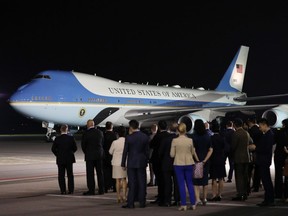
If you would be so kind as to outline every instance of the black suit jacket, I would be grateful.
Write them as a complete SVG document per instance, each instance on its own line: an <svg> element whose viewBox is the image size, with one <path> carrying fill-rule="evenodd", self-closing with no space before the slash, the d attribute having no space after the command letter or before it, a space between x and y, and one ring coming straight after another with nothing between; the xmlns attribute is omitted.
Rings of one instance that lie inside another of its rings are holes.
<svg viewBox="0 0 288 216"><path fill-rule="evenodd" d="M56 137L53 143L51 150L54 154L56 157L56 163L59 164L67 164L74 163L76 162L74 153L77 151L77 146L74 137L70 135L65 134L59 135L61 136Z"/></svg>
<svg viewBox="0 0 288 216"><path fill-rule="evenodd" d="M83 133L81 143L81 147L84 154L85 155L84 158L85 161L90 160L98 160L103 159L104 155L103 145L104 139L103 132L98 129L94 128L90 128Z"/></svg>
<svg viewBox="0 0 288 216"><path fill-rule="evenodd" d="M109 152L109 150L113 141L117 139L117 134L112 131L105 131L103 135L104 135L104 143L103 147L104 151L104 165L107 166L111 166L112 156Z"/></svg>
<svg viewBox="0 0 288 216"><path fill-rule="evenodd" d="M148 165L149 155L149 136L144 133L140 131L137 131L125 137L125 141L124 148L122 157L122 161L121 165L122 167L126 167L126 159L127 161L127 168L142 168L147 166Z"/></svg>
<svg viewBox="0 0 288 216"><path fill-rule="evenodd" d="M165 138L170 136L169 132L167 131L162 131L158 133L157 133L150 142L150 148L154 149L153 150L152 155L150 161L152 163L160 166L159 149L161 141Z"/></svg>
<svg viewBox="0 0 288 216"><path fill-rule="evenodd" d="M274 134L271 129L264 134L263 133L257 144L255 152L256 152L256 164L261 166L265 166L269 167L270 166L272 162L273 148L274 142L275 144L274 138Z"/></svg>
<svg viewBox="0 0 288 216"><path fill-rule="evenodd" d="M174 157L173 159L170 155L171 144L174 137L175 138L179 136L175 133L171 133L168 137L165 137L161 142L159 146L159 158L161 163L161 167L162 171L173 171L174 169L173 163L174 161Z"/></svg>

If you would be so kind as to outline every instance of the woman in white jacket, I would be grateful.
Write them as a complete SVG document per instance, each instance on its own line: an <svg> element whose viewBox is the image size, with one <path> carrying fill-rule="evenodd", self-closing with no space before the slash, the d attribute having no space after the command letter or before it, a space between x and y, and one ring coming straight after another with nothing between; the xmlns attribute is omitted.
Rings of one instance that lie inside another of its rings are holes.
<svg viewBox="0 0 288 216"><path fill-rule="evenodd" d="M126 133L126 129L124 126L120 126L118 130L118 135L119 135L118 139L113 141L109 150L109 152L112 156L112 162L111 160L112 168L112 179L113 177L116 181L116 185L117 201L119 203L126 201L127 193L127 182L126 177L127 179L127 170L123 170L121 166L122 157L124 146Z"/></svg>

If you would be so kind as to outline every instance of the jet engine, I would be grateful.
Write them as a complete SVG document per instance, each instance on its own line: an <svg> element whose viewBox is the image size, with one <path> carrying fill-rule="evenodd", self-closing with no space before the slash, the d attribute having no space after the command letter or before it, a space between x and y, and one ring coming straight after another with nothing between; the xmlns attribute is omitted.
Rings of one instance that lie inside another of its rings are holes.
<svg viewBox="0 0 288 216"><path fill-rule="evenodd" d="M281 127L282 127L282 120L288 118L288 105L281 105L279 106L265 111L262 115L262 117L267 119L270 124L270 126L274 128Z"/></svg>
<svg viewBox="0 0 288 216"><path fill-rule="evenodd" d="M198 115L192 114L188 114L183 116L178 119L178 124L181 123L185 123L186 125L187 133L191 133L193 132L194 124L195 120L200 119L201 119L205 122L208 120L206 120L202 117Z"/></svg>

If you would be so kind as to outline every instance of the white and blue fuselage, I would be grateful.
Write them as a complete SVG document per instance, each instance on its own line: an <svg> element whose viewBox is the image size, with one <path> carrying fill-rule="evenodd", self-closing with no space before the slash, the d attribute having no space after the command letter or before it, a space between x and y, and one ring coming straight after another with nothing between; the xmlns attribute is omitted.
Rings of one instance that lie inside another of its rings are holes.
<svg viewBox="0 0 288 216"><path fill-rule="evenodd" d="M107 121L111 121L115 125L121 125L128 126L130 119L135 119L139 121L141 126L150 125L157 122L161 119L181 121L186 121L190 126L188 130L192 129L194 120L198 118L206 119L207 121L216 116L211 112L225 112L228 108L244 106L246 102L236 99L246 97L242 90L249 47L241 46L215 90L207 90L183 88L176 86L171 87L158 85L153 85L119 82L94 75L70 71L47 70L39 73L27 84L22 86L13 94L9 100L11 106L26 117L48 123L48 127L54 127L55 124L66 124L80 127L86 125L87 120L93 119L96 125L100 126L104 126Z"/></svg>
<svg viewBox="0 0 288 216"><path fill-rule="evenodd" d="M220 92L172 87L156 86L140 84L122 83L96 76L76 72L58 71L45 71L40 73L29 83L19 88L15 94L10 99L10 104L18 111L28 117L34 119L42 119L43 121L52 122L56 124L67 124L77 126L85 126L87 120L96 118L99 113L107 108L111 108L113 113L108 113L102 121L96 123L103 126L112 114L114 124L127 125L129 121L125 116L130 110L141 110L149 112L149 110L163 110L188 109L192 107L198 109L236 105L243 105L243 102L238 102L232 99L240 96L239 93L225 92L227 93ZM112 108L117 109L114 113Z"/></svg>

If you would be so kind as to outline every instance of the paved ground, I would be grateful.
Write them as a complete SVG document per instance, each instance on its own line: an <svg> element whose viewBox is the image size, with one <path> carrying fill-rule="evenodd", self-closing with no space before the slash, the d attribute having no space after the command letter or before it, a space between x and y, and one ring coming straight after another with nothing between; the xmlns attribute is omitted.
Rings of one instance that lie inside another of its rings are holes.
<svg viewBox="0 0 288 216"><path fill-rule="evenodd" d="M196 211L179 212L176 207L161 207L148 203L155 198L157 187L148 187L147 192L147 208L139 208L136 202L136 209L125 209L121 208L121 204L116 203L116 193L110 192L103 195L87 196L81 194L86 191L85 166L82 153L79 144L79 140L77 140L78 146L78 150L76 154L76 163L74 167L75 175L75 193L72 195L59 195L59 190L57 180L57 169L54 156L50 151L51 143L44 142L41 136L11 136L5 137L1 136L0 142L0 215L10 216L15 215L39 215L44 216L49 215L74 216L83 215L87 216L92 215L131 215L135 216L140 215L181 215L185 214L202 215L222 215L226 216L231 215L235 216L240 215L287 215L288 211L288 203L278 202L276 207L258 207L255 205L263 200L263 190L257 193L252 193L247 201L230 201L235 194L235 187L234 183L225 183L222 202L208 202L206 206L197 206ZM209 193L211 196L211 187Z"/></svg>

